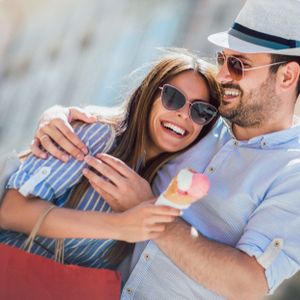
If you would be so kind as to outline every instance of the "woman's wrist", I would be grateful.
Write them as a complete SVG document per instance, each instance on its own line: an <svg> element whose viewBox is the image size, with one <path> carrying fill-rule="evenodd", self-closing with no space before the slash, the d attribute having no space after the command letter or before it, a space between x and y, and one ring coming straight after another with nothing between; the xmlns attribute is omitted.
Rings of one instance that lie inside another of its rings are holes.
<svg viewBox="0 0 300 300"><path fill-rule="evenodd" d="M105 221L107 230L107 239L119 240L123 240L121 238L122 235L121 232L124 225L122 221L122 216L121 218L122 213L116 212L112 212L104 215L107 217L107 220Z"/></svg>

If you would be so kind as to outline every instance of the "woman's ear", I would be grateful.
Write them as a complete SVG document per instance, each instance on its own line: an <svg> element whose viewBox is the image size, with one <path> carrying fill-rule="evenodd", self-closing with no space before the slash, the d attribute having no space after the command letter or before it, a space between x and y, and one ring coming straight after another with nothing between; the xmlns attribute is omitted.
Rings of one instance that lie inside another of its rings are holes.
<svg viewBox="0 0 300 300"><path fill-rule="evenodd" d="M300 73L300 65L296 62L290 62L285 65L282 66L278 71L278 77L280 85L281 88L285 90L293 89L296 90Z"/></svg>

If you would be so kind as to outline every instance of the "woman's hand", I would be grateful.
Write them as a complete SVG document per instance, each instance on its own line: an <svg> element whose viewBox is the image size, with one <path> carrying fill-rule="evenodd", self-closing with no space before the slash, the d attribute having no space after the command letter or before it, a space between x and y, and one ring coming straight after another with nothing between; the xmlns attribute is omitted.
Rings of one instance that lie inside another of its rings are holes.
<svg viewBox="0 0 300 300"><path fill-rule="evenodd" d="M85 156L85 162L106 178L98 175L90 169L84 169L83 173L95 190L101 195L114 211L124 211L139 204L140 203L146 200L152 199L154 196L149 183L119 159L107 154L98 154L96 158L89 156Z"/></svg>
<svg viewBox="0 0 300 300"><path fill-rule="evenodd" d="M116 214L117 217L119 237L118 235L116 239L131 242L135 242L147 240L154 239L158 238L163 232L165 230L166 224L174 221L181 214L180 210L171 207L165 206L156 206L154 203L155 200L151 200L143 203L122 213Z"/></svg>
<svg viewBox="0 0 300 300"><path fill-rule="evenodd" d="M91 115L80 108L74 107L67 108L59 106L54 106L44 112L41 116L36 134L31 146L31 150L33 154L40 158L46 158L48 152L55 157L66 162L69 158L68 154L79 160L83 160L84 156L88 151L84 144L76 135L70 124L71 120L80 120L87 123L93 123L97 121L96 117ZM42 146L47 152L41 150L40 146Z"/></svg>

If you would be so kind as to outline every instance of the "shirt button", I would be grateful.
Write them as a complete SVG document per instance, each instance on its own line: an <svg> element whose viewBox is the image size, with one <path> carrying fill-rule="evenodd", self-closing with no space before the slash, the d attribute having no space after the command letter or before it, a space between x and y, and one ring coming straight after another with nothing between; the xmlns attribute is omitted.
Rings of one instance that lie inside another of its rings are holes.
<svg viewBox="0 0 300 300"><path fill-rule="evenodd" d="M238 146L239 145L238 141L235 140L234 143L235 146Z"/></svg>
<svg viewBox="0 0 300 300"><path fill-rule="evenodd" d="M208 170L210 172L214 172L214 168L213 167L209 167Z"/></svg>
<svg viewBox="0 0 300 300"><path fill-rule="evenodd" d="M261 144L262 147L266 147L267 145L268 144L264 141L262 141Z"/></svg>
<svg viewBox="0 0 300 300"><path fill-rule="evenodd" d="M126 289L128 294L131 295L132 295L133 292L131 288L128 288Z"/></svg>
<svg viewBox="0 0 300 300"><path fill-rule="evenodd" d="M277 238L274 242L274 246L277 248L280 248L282 245L282 240L278 239Z"/></svg>
<svg viewBox="0 0 300 300"><path fill-rule="evenodd" d="M46 175L50 174L50 168L48 167L42 167L40 170L41 174L45 176Z"/></svg>
<svg viewBox="0 0 300 300"><path fill-rule="evenodd" d="M144 254L144 257L146 261L150 260L150 255L148 254Z"/></svg>

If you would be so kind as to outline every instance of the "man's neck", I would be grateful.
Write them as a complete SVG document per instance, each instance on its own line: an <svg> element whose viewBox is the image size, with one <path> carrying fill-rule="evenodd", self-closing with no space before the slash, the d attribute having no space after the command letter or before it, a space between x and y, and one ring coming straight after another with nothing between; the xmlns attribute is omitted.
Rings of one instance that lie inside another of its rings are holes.
<svg viewBox="0 0 300 300"><path fill-rule="evenodd" d="M293 126L293 116L290 117L290 118L276 122L268 123L270 124L265 124L259 127L242 127L236 124L232 124L232 131L237 140L248 140L255 137L262 135L271 133L287 129Z"/></svg>

